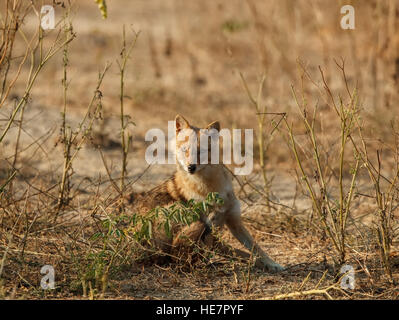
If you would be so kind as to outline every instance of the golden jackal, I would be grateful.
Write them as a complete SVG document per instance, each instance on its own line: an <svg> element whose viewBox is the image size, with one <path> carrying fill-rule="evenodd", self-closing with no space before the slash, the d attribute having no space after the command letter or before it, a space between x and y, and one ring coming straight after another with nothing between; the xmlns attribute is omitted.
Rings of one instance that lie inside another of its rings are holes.
<svg viewBox="0 0 399 320"><path fill-rule="evenodd" d="M243 225L241 219L240 204L234 193L231 178L223 164L212 164L207 161L203 161L204 157L210 159L209 144L207 150L201 149L201 135L210 131L218 133L220 129L219 122L213 122L203 129L192 126L182 116L177 115L175 120L176 138L176 154L177 170L174 176L157 187L148 192L132 194L133 205L136 212L144 213L158 206L166 206L178 201L187 201L191 199L202 202L210 192L217 192L223 200L223 204L216 207L208 217L201 217L200 221L195 222L188 226L179 229L172 228L172 237L156 234L154 241L159 248L166 252L172 252L176 249L187 244L187 239L196 242L201 242L207 245L215 245L212 230L226 225L233 235L249 250L257 256L256 265L262 267L271 272L277 272L285 269L272 260L256 243ZM234 253L243 258L250 258L249 254L235 248ZM227 252L226 246L218 247ZM189 137L199 137L194 140ZM184 133L183 139L179 138Z"/></svg>

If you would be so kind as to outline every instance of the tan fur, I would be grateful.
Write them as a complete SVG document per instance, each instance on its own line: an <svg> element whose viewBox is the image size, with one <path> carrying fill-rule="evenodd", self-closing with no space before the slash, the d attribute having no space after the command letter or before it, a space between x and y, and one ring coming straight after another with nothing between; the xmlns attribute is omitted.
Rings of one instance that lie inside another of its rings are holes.
<svg viewBox="0 0 399 320"><path fill-rule="evenodd" d="M239 257L248 259L250 255L245 252L227 247L216 241L212 232L206 232L207 228L218 229L226 225L234 236L249 250L257 257L257 266L263 267L274 272L284 269L268 257L254 241L241 222L240 213L240 204L234 194L230 175L222 164L205 164L197 165L198 169L193 173L189 173L190 159L186 157L187 150L182 149L187 140L176 141L177 159L179 150L183 155L177 163L177 171L171 178L155 188L147 192L132 195L133 209L141 215L158 206L166 207L177 201L187 201L191 199L198 201L203 201L210 192L218 192L224 203L215 209L209 217L204 217L199 221L183 228L179 226L172 226L172 238L168 238L160 229L154 238L154 243L162 250L170 254L188 250L193 242L197 243L201 242L210 247L216 247L224 253L233 254ZM200 135L200 129L189 125L187 120L178 115L176 119L176 134L185 129ZM206 128L220 130L219 122L213 122Z"/></svg>

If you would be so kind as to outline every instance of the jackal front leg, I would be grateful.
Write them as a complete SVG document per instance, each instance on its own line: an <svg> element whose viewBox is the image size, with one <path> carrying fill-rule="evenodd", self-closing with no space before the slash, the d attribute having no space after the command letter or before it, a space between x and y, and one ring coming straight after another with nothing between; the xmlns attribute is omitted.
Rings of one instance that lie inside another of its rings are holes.
<svg viewBox="0 0 399 320"><path fill-rule="evenodd" d="M202 221L197 221L188 226L184 227L177 235L174 239L173 244L173 249L175 254L181 254L182 252L189 251L189 248L198 243L201 242L207 247L212 250L216 250L222 254L240 260L246 261L250 258L250 254L241 250L233 248L225 244L217 238L209 225Z"/></svg>
<svg viewBox="0 0 399 320"><path fill-rule="evenodd" d="M256 266L265 268L271 272L278 272L284 270L284 267L273 261L255 242L252 237L243 225L239 214L235 213L230 215L226 218L226 224L233 235L235 237L249 250L255 254L258 258L256 261Z"/></svg>

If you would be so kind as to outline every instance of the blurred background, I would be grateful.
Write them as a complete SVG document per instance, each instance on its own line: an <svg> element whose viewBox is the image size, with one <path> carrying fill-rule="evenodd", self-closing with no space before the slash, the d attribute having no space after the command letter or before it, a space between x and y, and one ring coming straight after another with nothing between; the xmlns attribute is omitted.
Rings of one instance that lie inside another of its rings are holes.
<svg viewBox="0 0 399 320"><path fill-rule="evenodd" d="M166 128L168 120L173 120L176 113L180 113L200 126L219 119L224 127L251 128L256 122L256 113L252 107L239 74L243 74L251 91L256 94L262 74L266 76L262 92L263 100L268 112L296 112L291 85L310 94L309 105L320 104L320 118L327 117L325 123L328 128L328 111L317 88L308 81L301 84L302 64L317 84L322 85L319 65L323 71L325 79L336 96L346 93L341 70L335 65L344 59L348 83L352 91L357 86L360 105L384 132L386 122L395 117L398 99L399 61L398 5L396 0L382 1L257 1L253 0L211 1L154 0L148 1L115 0L107 3L108 17L104 20L93 1L72 1L71 19L76 37L70 44L68 74L69 81L68 108L72 114L85 110L97 81L97 73L110 61L112 66L103 83L104 121L110 121L119 114L119 71L116 61L121 51L122 29L125 24L127 38L134 36L133 30L140 33L127 68L125 79L126 112L136 121L135 138L138 147L142 143L145 132L152 127ZM30 95L35 105L60 112L63 99L61 80L63 72L61 52L47 63ZM343 16L339 11L346 3L355 7L355 30L343 30L339 24ZM30 13L24 23L27 36L37 30L38 17ZM15 56L22 55L26 43L17 35ZM13 95L22 95L25 84L22 77L14 86ZM67 10L60 4L55 4L55 17L58 22ZM286 157L276 149L270 163L284 162ZM266 134L273 129L271 122L275 117L271 115L266 118ZM47 46L57 34L55 30L48 33ZM26 64L22 73L27 73L30 65ZM39 121L47 122L54 120L43 117Z"/></svg>
<svg viewBox="0 0 399 320"><path fill-rule="evenodd" d="M123 24L128 38L134 37L134 32L141 32L128 64L125 79L125 111L135 122L134 139L141 148L145 132L152 127L166 129L168 120L173 120L177 112L200 126L219 119L224 127L252 128L256 122L256 113L251 105L239 74L243 74L250 90L256 95L262 75L266 76L262 92L263 102L269 112L295 112L291 118L294 122L296 109L290 85L309 94L309 105L319 104L320 118L328 129L329 108L325 105L318 89L309 81L301 81L303 66L322 88L321 67L327 83L336 96L346 94L346 88L341 71L336 64L344 61L346 75L350 89L358 88L359 103L384 135L387 128L386 123L395 116L398 100L399 63L398 2L394 0L384 1L258 1L254 0L208 1L157 0L145 1L116 0L107 2L108 16L105 20L93 1L71 1L71 20L76 37L69 45L68 77L69 81L68 107L71 114L83 112L90 100L97 81L97 74L109 61L113 64L102 85L104 121L110 121L119 115L119 73L117 62L121 49ZM48 62L38 78L30 96L34 104L50 110L61 111L63 98L61 81L63 73L61 52ZM340 10L346 3L355 7L355 30L342 30L340 23L343 16ZM27 36L37 30L38 17L30 13L24 23ZM286 150L280 152L276 144L270 164L284 163ZM13 89L13 96L22 95L25 84L22 76ZM54 4L56 21L60 21L67 10L59 4ZM15 56L22 55L25 47L24 41L17 35ZM266 116L265 134L270 133L273 128L272 121L276 116ZM48 32L47 45L54 39L57 31ZM118 134L111 131L106 139L117 139ZM44 123L55 120L43 117L37 120ZM38 7L42 4L52 4L52 1L36 2ZM23 74L28 72L30 65L24 64Z"/></svg>

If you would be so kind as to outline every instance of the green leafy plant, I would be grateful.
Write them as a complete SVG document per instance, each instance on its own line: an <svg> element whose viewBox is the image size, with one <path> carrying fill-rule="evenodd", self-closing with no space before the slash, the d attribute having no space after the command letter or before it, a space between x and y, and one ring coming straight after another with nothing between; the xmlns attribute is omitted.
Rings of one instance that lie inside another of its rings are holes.
<svg viewBox="0 0 399 320"><path fill-rule="evenodd" d="M208 215L212 209L219 205L223 204L223 200L218 193L209 193L204 201L200 201L190 200L186 202L176 202L167 208L159 207L155 208L144 215L140 215L136 213L131 216L126 214L122 215L118 214L108 215L103 219L99 225L99 230L90 237L90 249L84 259L84 263L81 261L77 261L78 268L85 266L80 272L79 278L81 283L84 295L93 298L99 293L103 296L108 288L108 280L111 274L117 271L120 267L129 262L129 259L134 260L136 256L134 254L138 247L137 243L144 243L151 244L155 231L165 231L168 237L172 237L172 224L176 224L189 225L194 222L199 220L202 215Z"/></svg>

